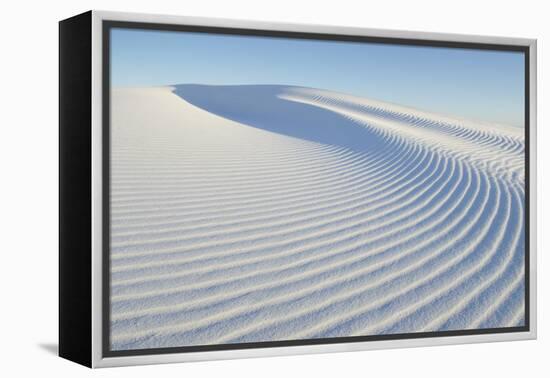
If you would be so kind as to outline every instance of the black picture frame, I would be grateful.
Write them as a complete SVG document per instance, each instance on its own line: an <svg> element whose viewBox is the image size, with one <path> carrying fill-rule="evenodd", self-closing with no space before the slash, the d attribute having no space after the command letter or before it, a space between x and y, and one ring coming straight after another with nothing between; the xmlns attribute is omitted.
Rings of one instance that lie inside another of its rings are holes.
<svg viewBox="0 0 550 378"><path fill-rule="evenodd" d="M101 358L115 359L123 357L173 354L177 355L219 351L242 350L416 339L519 333L521 338L531 338L536 334L531 322L533 315L531 268L533 249L531 244L532 234L531 169L533 162L530 130L534 127L533 119L532 84L534 75L532 59L534 48L531 40L522 44L478 41L435 39L366 35L285 30L285 28L265 29L253 27L230 27L167 22L147 22L109 16L99 20L101 40L101 122L102 133L101 148L102 182L101 205L102 209L101 282ZM335 41L498 51L514 51L524 54L525 80L524 97L525 129L525 279L525 326L515 327L346 337L194 346L116 351L110 350L110 115L110 32L113 28L174 31L215 34L257 36ZM59 233L59 324L60 356L90 367L94 366L92 314L97 310L93 308L92 219L93 186L92 95L94 87L92 69L94 56L92 35L94 12L90 11L60 22L59 79L59 157L59 210L60 214Z"/></svg>

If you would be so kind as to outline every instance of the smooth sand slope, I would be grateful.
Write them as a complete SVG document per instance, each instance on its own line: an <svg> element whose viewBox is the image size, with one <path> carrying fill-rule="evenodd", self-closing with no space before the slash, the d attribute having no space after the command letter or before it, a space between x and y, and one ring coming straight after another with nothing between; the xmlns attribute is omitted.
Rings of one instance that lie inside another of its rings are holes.
<svg viewBox="0 0 550 378"><path fill-rule="evenodd" d="M169 88L115 89L112 94L111 285L111 343L114 350L283 340L516 326L524 324L524 142L522 130L449 118L391 104L315 89L278 86L216 86L184 85Z"/></svg>

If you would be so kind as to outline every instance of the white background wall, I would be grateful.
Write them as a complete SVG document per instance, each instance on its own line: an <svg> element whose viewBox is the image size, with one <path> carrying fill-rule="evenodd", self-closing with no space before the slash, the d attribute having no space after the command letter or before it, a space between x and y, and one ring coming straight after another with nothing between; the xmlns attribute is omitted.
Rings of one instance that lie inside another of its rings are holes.
<svg viewBox="0 0 550 378"><path fill-rule="evenodd" d="M5 1L2 6L0 72L0 127L2 131L0 142L0 211L2 224L0 242L0 375L5 377L42 375L76 377L94 375L98 377L128 376L185 377L346 377L351 376L390 377L474 377L478 376L519 377L550 377L550 335L548 290L550 282L545 254L549 241L540 214L549 211L544 193L550 189L547 165L550 161L548 105L549 74L545 71L550 60L546 42L550 40L549 13L542 1L498 1L464 0L450 2L433 0L323 1L276 0L178 1L153 0L95 1ZM57 337L57 214L58 177L57 84L58 60L57 21L90 9L99 9L288 22L328 24L364 27L527 37L539 39L539 124L539 182L539 243L539 340L533 341L335 354L111 369L93 372L55 356Z"/></svg>

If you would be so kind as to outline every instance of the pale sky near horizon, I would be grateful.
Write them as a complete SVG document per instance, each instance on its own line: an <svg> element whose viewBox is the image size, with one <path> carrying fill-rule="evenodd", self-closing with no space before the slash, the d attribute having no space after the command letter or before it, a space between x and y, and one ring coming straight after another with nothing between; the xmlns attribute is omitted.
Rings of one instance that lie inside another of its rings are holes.
<svg viewBox="0 0 550 378"><path fill-rule="evenodd" d="M111 82L113 86L153 86L191 83L217 85L262 84L296 85L337 91L414 107L424 110L520 127L524 127L524 55L520 52L482 50L317 40L145 30L113 28L111 32Z"/></svg>

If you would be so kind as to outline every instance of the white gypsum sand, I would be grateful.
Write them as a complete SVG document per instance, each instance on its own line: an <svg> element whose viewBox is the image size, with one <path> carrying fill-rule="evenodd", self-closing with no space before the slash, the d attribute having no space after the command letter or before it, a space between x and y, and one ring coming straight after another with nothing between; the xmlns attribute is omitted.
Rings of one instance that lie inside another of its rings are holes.
<svg viewBox="0 0 550 378"><path fill-rule="evenodd" d="M395 105L324 90L282 86L220 86L180 85L172 87L113 89L112 94L111 149L111 347L115 350L252 342L518 326L524 323L524 141L522 129L453 118Z"/></svg>

